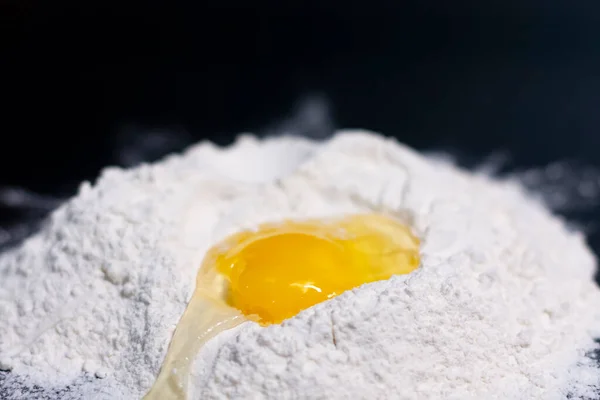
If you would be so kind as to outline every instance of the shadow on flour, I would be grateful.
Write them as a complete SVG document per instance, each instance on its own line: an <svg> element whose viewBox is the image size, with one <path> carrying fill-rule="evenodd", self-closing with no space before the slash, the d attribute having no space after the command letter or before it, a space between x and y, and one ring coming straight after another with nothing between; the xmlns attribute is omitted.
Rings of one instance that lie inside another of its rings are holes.
<svg viewBox="0 0 600 400"><path fill-rule="evenodd" d="M95 379L91 376L86 375L81 377L70 384L62 387L55 387L49 388L36 385L29 385L22 379L9 372L4 371L0 371L0 399L7 400L18 400L22 399L33 400L83 400L88 396L92 394L93 390L86 389L86 392L77 389L87 383L93 382ZM102 390L97 390L96 393L102 393Z"/></svg>

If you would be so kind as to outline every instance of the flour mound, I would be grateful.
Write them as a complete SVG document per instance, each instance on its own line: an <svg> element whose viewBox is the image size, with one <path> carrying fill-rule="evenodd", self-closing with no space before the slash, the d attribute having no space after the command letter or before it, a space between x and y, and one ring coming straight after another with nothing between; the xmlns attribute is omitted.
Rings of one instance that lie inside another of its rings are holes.
<svg viewBox="0 0 600 400"><path fill-rule="evenodd" d="M307 310L280 325L264 328L249 322L210 341L195 360L189 398L275 398L524 399L563 399L566 395L594 396L593 387L600 385L600 371L585 354L595 348L593 339L600 331L600 318L596 312L600 292L592 280L596 262L581 234L572 231L513 182L503 182L466 172L440 160L424 157L395 142L369 132L341 132L323 143L294 138L259 140L247 135L225 150L205 142L158 163L128 170L106 169L94 187L83 183L78 195L54 212L42 230L18 248L0 255L0 369L11 371L0 381L0 395L17 399L23 387L44 387L29 398L49 398L61 388L71 387L61 398L139 398L150 388L159 370L171 336L193 292L196 273L206 249L232 232L277 219L329 216L349 212L387 212L409 224L422 241L420 268L411 274L365 285Z"/></svg>

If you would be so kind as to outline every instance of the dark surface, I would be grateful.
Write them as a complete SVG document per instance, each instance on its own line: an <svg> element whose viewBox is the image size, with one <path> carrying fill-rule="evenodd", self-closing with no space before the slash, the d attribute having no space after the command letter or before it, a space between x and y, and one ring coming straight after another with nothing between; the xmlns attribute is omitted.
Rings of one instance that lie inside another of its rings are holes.
<svg viewBox="0 0 600 400"><path fill-rule="evenodd" d="M63 197L73 193L80 180L93 180L105 164L133 164L141 158L151 160L203 138L226 144L240 131L264 132L305 96L322 95L331 107L335 124L340 127L362 127L380 131L419 149L440 148L456 152L466 164L480 161L498 149L511 155L506 170L542 166L556 160L570 160L581 166L600 167L600 2L509 2L369 2L367 8L351 2L310 3L221 2L216 6L120 2L49 2L45 5L24 1L3 2L0 12L0 62L4 70L0 78L0 133L0 185L23 187L44 196ZM36 219L53 203L44 198L32 208L0 206L0 227L16 224L26 215ZM587 207L566 214L589 228L589 243L600 253L600 235L594 227L600 216L600 209ZM327 135L327 130L307 130L313 136ZM155 138L151 142L139 140L144 137Z"/></svg>

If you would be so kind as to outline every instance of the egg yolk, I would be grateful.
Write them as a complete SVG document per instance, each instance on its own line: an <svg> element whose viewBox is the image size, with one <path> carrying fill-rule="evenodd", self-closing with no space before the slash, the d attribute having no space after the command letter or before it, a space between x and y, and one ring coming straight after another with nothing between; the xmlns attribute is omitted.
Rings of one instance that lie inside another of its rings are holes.
<svg viewBox="0 0 600 400"><path fill-rule="evenodd" d="M407 274L419 266L418 240L404 224L385 216L369 214L329 220L290 221L260 226L258 230L241 232L228 238L222 246L217 247L204 268L214 269L225 278L228 286L225 297L228 304L239 310L247 317L263 324L278 323L295 315L300 311L365 283L386 279L396 274Z"/></svg>

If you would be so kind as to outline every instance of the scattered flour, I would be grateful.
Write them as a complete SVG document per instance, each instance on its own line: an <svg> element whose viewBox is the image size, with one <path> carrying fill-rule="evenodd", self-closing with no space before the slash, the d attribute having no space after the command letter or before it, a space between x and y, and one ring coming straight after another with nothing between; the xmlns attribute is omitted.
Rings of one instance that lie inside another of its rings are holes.
<svg viewBox="0 0 600 400"><path fill-rule="evenodd" d="M18 248L0 255L0 369L9 370L0 381L0 398L22 399L24 388L32 389L26 398L96 399L139 398L149 389L158 372L175 326L192 294L198 265L209 246L234 231L281 218L311 217L370 210L389 212L409 223L422 241L422 266L413 273L363 286L307 310L282 324L264 328L249 322L210 341L196 358L190 390L190 399L262 398L285 399L382 398L415 399L562 399L569 395L595 398L593 387L600 384L600 370L585 354L596 346L592 338L600 336L600 292L592 280L596 262L581 234L571 231L513 182L502 182L465 172L443 161L422 156L397 143L367 132L341 132L322 144L292 137L259 141L247 135L225 150L205 142L159 163L126 170L107 168L94 187L85 182L77 195L53 213L42 230Z"/></svg>

